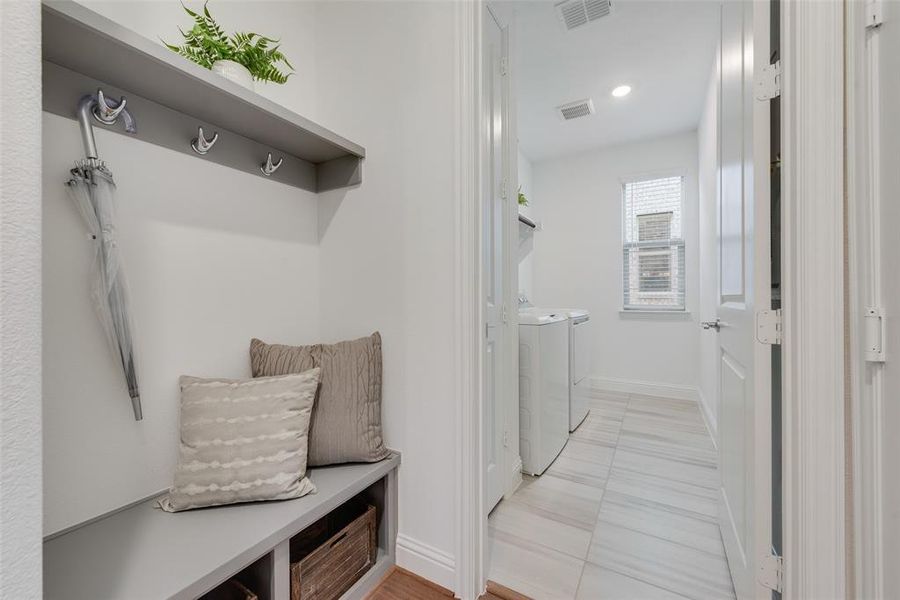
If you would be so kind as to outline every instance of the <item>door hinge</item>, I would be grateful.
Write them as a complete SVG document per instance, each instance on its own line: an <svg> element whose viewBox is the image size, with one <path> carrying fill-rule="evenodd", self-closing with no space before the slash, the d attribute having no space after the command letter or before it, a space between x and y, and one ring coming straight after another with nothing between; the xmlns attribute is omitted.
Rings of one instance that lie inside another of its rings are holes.
<svg viewBox="0 0 900 600"><path fill-rule="evenodd" d="M783 593L784 569L783 558L773 552L763 558L760 564L759 581L762 585L780 593Z"/></svg>
<svg viewBox="0 0 900 600"><path fill-rule="evenodd" d="M866 29L876 28L883 23L883 13L882 0L870 0L865 4L866 18Z"/></svg>
<svg viewBox="0 0 900 600"><path fill-rule="evenodd" d="M501 183L500 188L500 195L502 199L506 199L508 195L508 184L507 179L504 178Z"/></svg>
<svg viewBox="0 0 900 600"><path fill-rule="evenodd" d="M869 362L885 362L884 339L884 320L882 311L880 307L869 306L865 308L864 314L865 354L865 360Z"/></svg>
<svg viewBox="0 0 900 600"><path fill-rule="evenodd" d="M781 77L782 73L780 59L774 63L764 66L756 80L755 86L756 88L756 98L761 101L770 100L781 95Z"/></svg>
<svg viewBox="0 0 900 600"><path fill-rule="evenodd" d="M501 317L503 325L508 323L508 313L507 306L504 304L502 307L501 312Z"/></svg>
<svg viewBox="0 0 900 600"><path fill-rule="evenodd" d="M756 313L756 338L760 343L777 345L782 343L782 312L780 308L775 310L761 310Z"/></svg>
<svg viewBox="0 0 900 600"><path fill-rule="evenodd" d="M509 66L509 62L508 57L504 56L500 58L500 64L499 66L500 70L500 74L504 76L508 74Z"/></svg>
<svg viewBox="0 0 900 600"><path fill-rule="evenodd" d="M502 442L504 448L508 448L509 446L509 432L505 430L503 433Z"/></svg>

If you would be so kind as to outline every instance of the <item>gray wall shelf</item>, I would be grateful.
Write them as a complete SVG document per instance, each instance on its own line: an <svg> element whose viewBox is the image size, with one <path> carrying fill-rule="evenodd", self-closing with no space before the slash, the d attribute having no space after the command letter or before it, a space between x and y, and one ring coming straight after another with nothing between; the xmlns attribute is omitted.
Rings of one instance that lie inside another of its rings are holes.
<svg viewBox="0 0 900 600"><path fill-rule="evenodd" d="M155 501L144 502L44 542L44 597L50 600L111 600L153 598L194 599L239 573L254 570L254 581L265 582L257 592L262 600L290 600L290 539L322 517L360 493L377 508L378 517L378 556L376 564L344 595L344 599L361 599L371 590L394 563L397 528L397 471L401 456L395 453L379 463L342 465L309 470L309 477L317 487L317 492L295 500L261 502L194 510L171 514L154 507Z"/></svg>
<svg viewBox="0 0 900 600"><path fill-rule="evenodd" d="M284 155L285 163L270 179L317 193L361 184L361 164L366 154L363 147L269 100L187 60L166 48L70 0L45 0L42 7L43 109L74 120L79 99L86 94L96 93L98 86L113 98L125 95L137 121L139 139L263 177L258 166L271 151L275 160ZM208 137L216 130L221 138L207 155L201 156L191 152L190 143L197 134L197 126L203 126ZM110 129L127 136L119 125Z"/></svg>

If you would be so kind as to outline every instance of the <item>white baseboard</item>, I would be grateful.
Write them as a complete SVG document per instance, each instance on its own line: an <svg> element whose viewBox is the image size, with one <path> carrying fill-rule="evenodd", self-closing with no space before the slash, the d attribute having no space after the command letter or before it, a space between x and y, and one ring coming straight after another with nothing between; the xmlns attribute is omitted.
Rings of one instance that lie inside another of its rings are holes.
<svg viewBox="0 0 900 600"><path fill-rule="evenodd" d="M712 440L714 447L718 450L717 439L717 422L712 414L711 409L703 392L702 389L698 388L698 400L705 425Z"/></svg>
<svg viewBox="0 0 900 600"><path fill-rule="evenodd" d="M644 381L592 376L590 379L592 387L605 391L653 396L659 396L677 399L699 401L699 391L697 387L688 385Z"/></svg>
<svg viewBox="0 0 900 600"><path fill-rule="evenodd" d="M398 565L453 592L455 586L456 566L454 557L450 554L402 534L398 534L396 542L396 561Z"/></svg>

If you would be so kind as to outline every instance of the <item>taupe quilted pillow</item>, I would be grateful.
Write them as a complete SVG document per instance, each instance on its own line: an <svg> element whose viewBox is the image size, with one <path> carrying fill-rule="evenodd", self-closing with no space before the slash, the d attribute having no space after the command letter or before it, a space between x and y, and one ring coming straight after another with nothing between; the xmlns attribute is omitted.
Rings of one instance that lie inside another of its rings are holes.
<svg viewBox="0 0 900 600"><path fill-rule="evenodd" d="M329 345L295 346L267 344L257 339L251 341L250 352L253 377L280 375L317 367L321 368L320 387L312 414L309 442L309 466L318 466L350 462L374 462L389 456L382 437L381 412L382 369L381 336L377 332L368 337Z"/></svg>
<svg viewBox="0 0 900 600"><path fill-rule="evenodd" d="M296 498L316 490L306 475L309 424L319 379L320 369L311 369L298 374L246 380L206 379L184 376L179 379L181 390L181 438L179 459L172 488L167 496L159 502L160 508L172 512L201 507L254 501Z"/></svg>

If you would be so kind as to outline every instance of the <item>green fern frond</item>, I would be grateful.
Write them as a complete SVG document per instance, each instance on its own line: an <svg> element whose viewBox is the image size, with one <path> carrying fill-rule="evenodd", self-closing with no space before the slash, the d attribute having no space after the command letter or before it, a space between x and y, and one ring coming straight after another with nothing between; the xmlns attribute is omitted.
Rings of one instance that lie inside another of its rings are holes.
<svg viewBox="0 0 900 600"><path fill-rule="evenodd" d="M295 69L280 50L279 40L253 32L236 32L229 36L210 13L207 0L203 6L202 14L190 9L182 3L183 9L194 23L188 31L178 28L185 42L180 46L161 41L170 50L206 68L212 68L213 63L219 60L232 60L245 66L256 80L284 84ZM278 68L282 64L292 72L286 73Z"/></svg>
<svg viewBox="0 0 900 600"><path fill-rule="evenodd" d="M284 63L291 71L295 70L291 63L289 62L287 58L279 49L281 45L276 45L275 47L270 49L266 51L266 56L269 61L273 64L280 62Z"/></svg>
<svg viewBox="0 0 900 600"><path fill-rule="evenodd" d="M284 74L275 67L270 65L261 69L255 78L262 81L267 81L275 83L285 84L291 74Z"/></svg>

